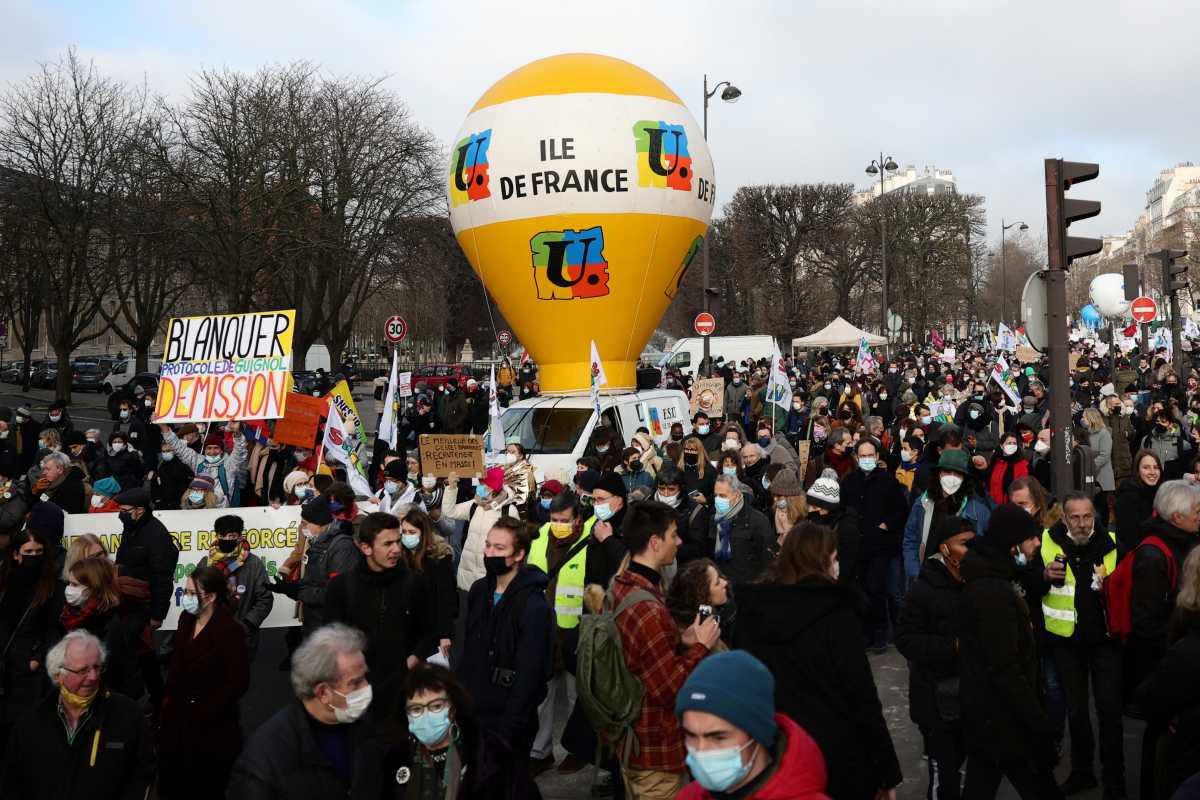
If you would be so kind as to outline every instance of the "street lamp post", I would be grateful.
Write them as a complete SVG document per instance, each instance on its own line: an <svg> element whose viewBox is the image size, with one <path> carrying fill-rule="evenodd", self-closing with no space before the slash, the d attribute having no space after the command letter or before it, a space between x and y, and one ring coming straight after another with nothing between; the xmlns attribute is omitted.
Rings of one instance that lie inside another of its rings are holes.
<svg viewBox="0 0 1200 800"><path fill-rule="evenodd" d="M1007 295L1006 286L1006 280L1007 270L1005 236L1006 232L1009 228L1020 225L1019 230L1023 232L1028 230L1028 226L1022 221L1006 224L1002 216L1002 242L1001 265L1002 293L1002 299L1001 322L1007 325L1006 308Z"/></svg>
<svg viewBox="0 0 1200 800"><path fill-rule="evenodd" d="M886 226L886 214L882 202L885 191L885 182L887 173L896 171L899 167L890 155L885 159L881 150L878 161L873 160L866 169L866 173L870 175L878 174L880 178L881 255L881 334L890 341L890 334L887 317L888 310L887 295Z"/></svg>
<svg viewBox="0 0 1200 800"><path fill-rule="evenodd" d="M742 95L742 91L728 81L724 81L717 84L710 90L707 81L707 74L705 74L703 89L704 94L703 105L703 136L707 142L709 101L720 90L724 87L720 94L722 100L728 102L734 102ZM707 230L702 242L703 310L707 313L710 309L710 301L708 237ZM712 365L710 359L710 336L703 336L703 353L702 360L703 374L709 378L712 373Z"/></svg>

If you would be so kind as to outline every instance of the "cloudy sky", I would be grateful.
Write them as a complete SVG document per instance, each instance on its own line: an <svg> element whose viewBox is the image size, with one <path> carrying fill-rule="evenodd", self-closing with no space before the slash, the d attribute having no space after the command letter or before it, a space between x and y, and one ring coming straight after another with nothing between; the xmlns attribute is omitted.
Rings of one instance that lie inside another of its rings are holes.
<svg viewBox="0 0 1200 800"><path fill-rule="evenodd" d="M3 0L0 30L0 84L18 80L73 45L109 73L179 97L187 92L188 76L203 66L246 69L307 58L334 74L384 75L421 121L445 143L452 139L469 107L494 80L530 60L560 52L591 51L625 58L653 72L671 86L700 118L703 74L735 82L745 94L737 104L710 108L710 141L724 203L739 184L772 182L849 181L866 186L864 168L882 149L903 165L949 167L963 190L986 196L992 238L998 242L1000 217L1027 220L1033 236L1045 233L1042 159L1055 156L1101 163L1101 179L1078 189L1076 194L1104 202L1101 218L1078 225L1080 235L1127 231L1145 204L1145 193L1161 169L1200 156L1200 108L1194 93L1200 59L1194 36L1200 22L1200 4L1165 0L1016 2L853 2L769 2L553 1L251 0Z"/></svg>

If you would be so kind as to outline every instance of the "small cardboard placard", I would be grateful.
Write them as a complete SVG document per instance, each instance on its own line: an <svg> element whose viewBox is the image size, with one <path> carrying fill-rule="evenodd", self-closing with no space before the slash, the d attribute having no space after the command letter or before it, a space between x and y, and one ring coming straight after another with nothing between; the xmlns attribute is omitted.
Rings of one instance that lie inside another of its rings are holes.
<svg viewBox="0 0 1200 800"><path fill-rule="evenodd" d="M422 473L444 478L454 473L460 478L470 479L482 476L485 470L483 451L483 440L481 436L465 434L424 434L419 437L419 450Z"/></svg>
<svg viewBox="0 0 1200 800"><path fill-rule="evenodd" d="M710 416L723 416L724 388L724 380L720 378L702 378L694 382L691 388L690 412L693 417L700 411Z"/></svg>

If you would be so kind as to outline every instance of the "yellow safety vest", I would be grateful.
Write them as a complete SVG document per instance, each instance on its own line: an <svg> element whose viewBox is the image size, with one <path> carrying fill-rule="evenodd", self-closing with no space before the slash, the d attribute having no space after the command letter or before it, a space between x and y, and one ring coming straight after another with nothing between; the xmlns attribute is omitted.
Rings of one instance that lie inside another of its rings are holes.
<svg viewBox="0 0 1200 800"><path fill-rule="evenodd" d="M557 574L554 607L558 628L572 629L578 626L583 612L583 600L585 580L587 548L585 545L571 559L562 566ZM549 573L547 554L549 542L553 537L550 531L550 523L545 523L540 530L540 536L532 543L527 563L540 569L545 573ZM571 548L590 536L596 520L594 516L586 521L580 534L581 538L572 543Z"/></svg>
<svg viewBox="0 0 1200 800"><path fill-rule="evenodd" d="M1067 563L1065 581L1063 586L1050 585L1048 593L1043 597L1042 604L1045 627L1048 632L1068 639L1073 633L1077 619L1075 599L1076 578L1069 563ZM1047 534L1042 539L1041 553L1044 564L1048 566L1064 550ZM1108 575L1112 575L1116 568L1117 552L1115 547L1104 556L1103 563ZM1115 545L1115 533L1106 532Z"/></svg>

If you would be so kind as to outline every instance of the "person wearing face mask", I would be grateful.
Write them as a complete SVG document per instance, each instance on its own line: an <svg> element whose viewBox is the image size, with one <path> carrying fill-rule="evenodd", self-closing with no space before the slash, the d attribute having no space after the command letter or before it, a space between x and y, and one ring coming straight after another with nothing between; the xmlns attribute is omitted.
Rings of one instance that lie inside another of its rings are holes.
<svg viewBox="0 0 1200 800"><path fill-rule="evenodd" d="M10 426L10 434L14 439L13 445L19 457L21 468L26 471L34 464L38 450L38 436L42 427L32 416L32 412L27 405L17 406Z"/></svg>
<svg viewBox="0 0 1200 800"><path fill-rule="evenodd" d="M224 498L218 497L215 491L216 486L212 479L205 475L199 475L192 479L187 489L181 498L179 506L181 510L191 510L217 508L224 508Z"/></svg>
<svg viewBox="0 0 1200 800"><path fill-rule="evenodd" d="M488 469L474 488L474 497L461 503L457 502L459 479L456 473L448 476L441 508L442 522L461 521L467 524L458 568L457 581L461 601L472 585L486 574L484 558L485 540L488 532L498 519L505 516L519 518L520 513L505 482L505 471L497 466Z"/></svg>
<svg viewBox="0 0 1200 800"><path fill-rule="evenodd" d="M298 581L290 581L291 574L268 585L271 590L303 603L303 620L302 635L307 636L325 624L327 591L333 576L353 570L362 558L351 534L352 529L342 525L342 521L335 519L326 497L319 495L307 500L301 507L301 519L300 532L306 543L301 562Z"/></svg>
<svg viewBox="0 0 1200 800"><path fill-rule="evenodd" d="M764 458L769 460L773 464L778 464L797 469L797 455L792 450L790 444L786 442L786 438L782 437L777 438L774 434L770 423L766 420L761 420L756 429L756 434L754 442L761 450Z"/></svg>
<svg viewBox="0 0 1200 800"><path fill-rule="evenodd" d="M1011 503L998 507L991 516L985 533L962 559L960 570L965 586L963 591L959 652L962 674L960 688L963 725L968 756L965 797L994 797L1002 778L1006 776L1021 798L1055 799L1064 796L1055 781L1053 770L1058 759L1052 727L1042 705L1037 652L1028 606L1016 586L1020 570L1039 552L1042 526L1024 510Z"/></svg>
<svg viewBox="0 0 1200 800"><path fill-rule="evenodd" d="M60 452L49 452L40 460L41 468L35 480L31 479L30 494L33 503L50 502L69 514L81 514L87 512L86 491L81 470L72 465L68 456Z"/></svg>
<svg viewBox="0 0 1200 800"><path fill-rule="evenodd" d="M928 488L920 494L910 510L904 530L902 552L906 580L910 583L918 576L921 563L927 555L925 545L931 529L941 518L958 516L971 520L975 525L976 533L983 536L991 516L991 505L979 484L971 474L967 453L959 449L944 449L936 464Z"/></svg>
<svg viewBox="0 0 1200 800"><path fill-rule="evenodd" d="M115 432L109 436L107 450L94 464L92 473L98 476L107 475L113 476L124 489L142 485L147 471L140 454L130 448L128 434L121 432Z"/></svg>
<svg viewBox="0 0 1200 800"><path fill-rule="evenodd" d="M213 524L214 537L207 555L198 562L197 567L214 566L226 576L228 593L234 617L245 630L249 659L253 661L258 645L260 628L273 607L274 595L270 590L267 569L261 558L251 552L250 544L244 537L244 521L240 516L229 514L217 518Z"/></svg>
<svg viewBox="0 0 1200 800"><path fill-rule="evenodd" d="M591 584L607 585L627 552L619 537L610 535L600 542L594 534L596 528L603 524L595 515L584 519L574 493L564 492L555 498L550 507L550 521L542 526L531 546L526 563L546 574L548 581L545 591L548 598L552 598L556 622L554 655L547 696L538 711L538 729L530 754L534 776L554 765L553 747L556 709L561 698L569 717L575 704L576 695L574 678L567 670L567 659L573 656L578 642L578 629L583 611L584 586ZM563 771L572 771L584 765L575 758ZM574 750L595 750L593 741L590 748L570 748Z"/></svg>
<svg viewBox="0 0 1200 800"><path fill-rule="evenodd" d="M562 493L564 489L562 482L554 479L547 479L538 489L538 501L531 516L531 520L540 526L550 521L550 507L555 497Z"/></svg>
<svg viewBox="0 0 1200 800"><path fill-rule="evenodd" d="M924 448L923 440L915 436L908 436L900 439L899 444L899 462L894 473L897 480L905 490L907 502L912 503L915 498L913 488Z"/></svg>
<svg viewBox="0 0 1200 800"><path fill-rule="evenodd" d="M763 663L744 651L734 651L706 657L691 673L676 698L675 711L683 731L688 765L694 779L676 796L681 800L711 800L715 797L762 798L788 797L797 800L820 800L826 797L826 765L820 749L806 731L788 716L775 710L775 679Z"/></svg>
<svg viewBox="0 0 1200 800"><path fill-rule="evenodd" d="M159 764L157 794L162 798L220 797L225 792L234 762L241 749L241 732L238 717L238 702L249 688L250 680L246 634L233 615L225 573L213 566L198 567L186 580L181 602L182 610L173 640L157 737Z"/></svg>
<svg viewBox="0 0 1200 800"><path fill-rule="evenodd" d="M1163 465L1165 480L1175 479L1182 475L1183 470L1193 446L1184 432L1173 410L1169 407L1161 407L1152 413L1152 426L1140 443L1140 449L1151 450L1157 454Z"/></svg>
<svg viewBox="0 0 1200 800"><path fill-rule="evenodd" d="M298 469L292 471L284 478L282 487L288 498L286 505L300 505L311 496L315 496L316 492L311 483L312 476L306 471Z"/></svg>
<svg viewBox="0 0 1200 800"><path fill-rule="evenodd" d="M453 434L470 432L470 410L466 397L463 392L459 391L459 384L457 378L451 378L445 385L445 398L442 403L441 416L445 433Z"/></svg>
<svg viewBox="0 0 1200 800"><path fill-rule="evenodd" d="M677 565L681 568L690 561L698 558L711 557L713 544L709 538L710 509L705 505L697 502L687 494L685 478L680 471L669 465L658 473L654 499L670 507L675 514L677 531L681 542L677 555Z"/></svg>
<svg viewBox="0 0 1200 800"><path fill-rule="evenodd" d="M622 453L622 465L616 470L625 486L626 494L640 488L653 488L655 484L654 477L644 468L642 452L638 447L628 447Z"/></svg>
<svg viewBox="0 0 1200 800"><path fill-rule="evenodd" d="M909 662L909 715L921 731L929 772L927 796L942 800L961 797L961 772L966 756L962 727L959 687L961 678L958 657L962 588L961 563L976 536L972 522L953 516L931 532L927 545L928 555L906 599L897 628L896 648Z"/></svg>
<svg viewBox="0 0 1200 800"><path fill-rule="evenodd" d="M380 512L393 513L401 509L405 510L417 501L417 492L415 484L419 485L419 468L412 472L414 479L410 483L407 462L397 458L387 463L383 470L383 478L379 490L374 498Z"/></svg>
<svg viewBox="0 0 1200 800"><path fill-rule="evenodd" d="M410 570L403 556L401 521L389 513L372 512L360 522L354 540L360 556L353 569L331 577L325 596L325 618L327 622L340 622L363 631L367 638L366 655L377 701L381 708L391 708L397 700L408 668L430 656L437 650L429 585L424 574Z"/></svg>
<svg viewBox="0 0 1200 800"><path fill-rule="evenodd" d="M584 454L594 456L600 462L600 471L615 470L621 463L621 453L624 448L618 434L605 425L598 425L592 434L590 442Z"/></svg>
<svg viewBox="0 0 1200 800"><path fill-rule="evenodd" d="M11 408L0 406L0 474L9 475L16 475L23 471L21 454L19 430L13 420L13 413Z"/></svg>
<svg viewBox="0 0 1200 800"><path fill-rule="evenodd" d="M713 465L713 458L698 436L690 436L685 439L676 466L684 483L685 493L702 504L707 504L712 495L712 485L718 472Z"/></svg>
<svg viewBox="0 0 1200 800"><path fill-rule="evenodd" d="M429 594L427 601L432 622L432 634L442 657L448 660L459 612L459 599L456 591L455 554L448 540L438 533L436 524L428 514L415 507L409 509L400 521L402 558L410 571L422 575L425 579Z"/></svg>
<svg viewBox="0 0 1200 800"><path fill-rule="evenodd" d="M384 783L382 747L376 735L376 723L367 712L375 707L365 654L366 638L362 633L345 625L334 623L315 630L294 653L291 664L291 684L296 698L255 730L233 768L228 797L270 800L317 800L334 797L378 797ZM385 780L394 786L394 774L388 774Z"/></svg>
<svg viewBox="0 0 1200 800"><path fill-rule="evenodd" d="M740 419L742 403L745 398L747 386L746 385L744 372L738 371L733 373L731 379L725 388L722 407L725 419L730 421Z"/></svg>
<svg viewBox="0 0 1200 800"><path fill-rule="evenodd" d="M157 452L158 461L150 480L150 489L155 507L164 510L175 510L179 508L181 498L187 491L194 474L186 465L176 458L175 454L166 443L161 443Z"/></svg>
<svg viewBox="0 0 1200 800"><path fill-rule="evenodd" d="M880 797L894 799L901 772L863 643L856 587L841 580L837 533L808 519L786 535L781 551L761 580L733 585L739 611L730 647L745 651L761 660L775 678L775 708L804 728L820 748L826 763L828 797L870 800ZM738 683L738 692L751 688Z"/></svg>
<svg viewBox="0 0 1200 800"><path fill-rule="evenodd" d="M1015 480L1030 474L1030 463L1023 451L1019 435L1015 431L1001 436L1000 445L993 454L992 460L986 472L986 483L991 501L998 506L1009 501L1009 486Z"/></svg>
<svg viewBox="0 0 1200 800"><path fill-rule="evenodd" d="M487 533L484 554L486 574L472 584L468 593L465 642L454 669L474 700L482 728L495 734L511 751L511 767L514 771L529 770L529 757L538 729L537 710L546 696L555 639L552 613L545 592L549 581L544 571L526 566L534 534L532 526L512 517L498 518Z"/></svg>
<svg viewBox="0 0 1200 800"><path fill-rule="evenodd" d="M46 662L46 651L52 632L57 628L61 599L57 583L57 572L54 555L58 546L53 536L32 526L12 537L8 556L0 564L0 637L7 645L2 653L3 662L0 666L0 733L5 743L16 721L36 705L43 695L43 683L39 671ZM48 510L54 507L42 503Z"/></svg>
<svg viewBox="0 0 1200 800"><path fill-rule="evenodd" d="M717 478L714 486L713 511L709 541L713 542L713 558L723 572L735 583L752 580L759 576L770 561L770 552L777 539L766 517L752 506L740 489L741 484L734 478L724 475Z"/></svg>
<svg viewBox="0 0 1200 800"><path fill-rule="evenodd" d="M783 431L788 441L793 448L797 447L800 440L808 437L810 414L807 395L802 392L793 392L792 401L783 425Z"/></svg>
<svg viewBox="0 0 1200 800"><path fill-rule="evenodd" d="M720 426L713 423L708 414L699 410L694 416L692 421L693 435L700 439L706 451L711 451L715 449L719 449L721 441L719 431Z"/></svg>
<svg viewBox="0 0 1200 800"><path fill-rule="evenodd" d="M141 703L110 688L109 664L101 640L85 629L71 631L47 652L46 669L53 692L39 699L31 714L23 720L20 735L14 738L7 754L0 791L3 796L31 800L54 800L71 797L147 797L154 781L156 761L151 736Z"/></svg>
<svg viewBox="0 0 1200 800"><path fill-rule="evenodd" d="M62 436L74 429L69 412L65 405L59 401L52 401L49 406L46 417L41 426L43 430L50 429L55 429Z"/></svg>
<svg viewBox="0 0 1200 800"><path fill-rule="evenodd" d="M860 440L855 446L856 469L841 479L840 504L859 511L861 537L858 577L868 599L868 607L864 625L868 646L875 652L885 652L894 631L903 597L903 582L901 578L900 545L908 510L906 494L898 481L880 462L877 441L868 437Z"/></svg>
<svg viewBox="0 0 1200 800"><path fill-rule="evenodd" d="M176 458L198 475L203 474L213 478L225 498L227 507L237 507L241 505L241 494L247 480L247 443L239 421L226 423L224 430L233 436L233 451L226 452L224 432L215 428L204 438L203 455L198 454L175 435L167 425L160 426L165 444L169 445Z"/></svg>
<svg viewBox="0 0 1200 800"><path fill-rule="evenodd" d="M272 505L278 507L286 501L286 495L283 489L283 479L292 469L295 462L289 447L268 438L267 443L254 442L249 446L250 452L247 465L248 473L246 488L247 496L243 501L242 505Z"/></svg>
<svg viewBox="0 0 1200 800"><path fill-rule="evenodd" d="M662 467L663 459L651 436L646 432L640 430L634 434L630 445L637 448L640 452L643 470L653 479ZM672 426L670 439L664 442L664 446L672 442L681 448L684 438L682 424L677 423Z"/></svg>
<svg viewBox="0 0 1200 800"><path fill-rule="evenodd" d="M116 480L110 477L106 477L96 481L93 485L91 497L89 504L88 513L118 513L120 507L111 499L122 491Z"/></svg>
<svg viewBox="0 0 1200 800"><path fill-rule="evenodd" d="M1105 417L1106 424L1111 434L1112 444L1111 462L1113 473L1114 486L1118 486L1131 475L1133 469L1131 444L1134 439L1133 417L1134 405L1132 398L1123 395L1113 394L1103 399L1100 408Z"/></svg>

